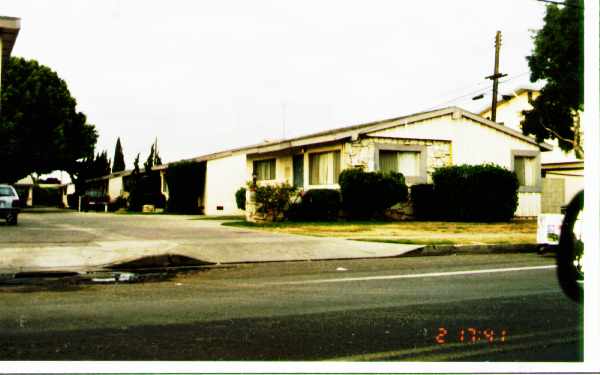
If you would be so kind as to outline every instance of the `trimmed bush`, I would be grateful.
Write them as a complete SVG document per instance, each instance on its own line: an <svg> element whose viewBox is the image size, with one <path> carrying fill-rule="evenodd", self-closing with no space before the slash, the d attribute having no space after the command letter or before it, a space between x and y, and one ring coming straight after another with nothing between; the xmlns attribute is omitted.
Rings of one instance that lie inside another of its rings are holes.
<svg viewBox="0 0 600 375"><path fill-rule="evenodd" d="M292 195L296 190L296 188L286 183L274 185L257 186L255 192L255 199L257 206L257 212L264 214L270 219L274 221L280 220L284 218L284 213L290 208L290 199Z"/></svg>
<svg viewBox="0 0 600 375"><path fill-rule="evenodd" d="M438 218L446 220L486 222L509 221L513 216L518 204L518 188L519 184L515 173L497 165L490 164L482 165L463 165L438 168L433 174L433 179Z"/></svg>
<svg viewBox="0 0 600 375"><path fill-rule="evenodd" d="M245 210L246 204L246 188L242 187L236 191L235 196L236 202L238 209L243 210Z"/></svg>
<svg viewBox="0 0 600 375"><path fill-rule="evenodd" d="M303 193L300 203L294 204L294 207L289 218L293 220L313 220L317 221L324 220L334 220L338 218L341 207L341 195L339 191L334 189L312 189Z"/></svg>
<svg viewBox="0 0 600 375"><path fill-rule="evenodd" d="M410 187L413 210L414 217L418 220L431 220L437 218L436 213L437 206L435 193L433 184L417 184Z"/></svg>
<svg viewBox="0 0 600 375"><path fill-rule="evenodd" d="M408 189L405 183L404 177L401 173L366 172L358 168L343 170L339 178L339 183L341 188L342 206L347 216L356 219L366 219L383 216L385 210L398 203L406 201L408 196Z"/></svg>

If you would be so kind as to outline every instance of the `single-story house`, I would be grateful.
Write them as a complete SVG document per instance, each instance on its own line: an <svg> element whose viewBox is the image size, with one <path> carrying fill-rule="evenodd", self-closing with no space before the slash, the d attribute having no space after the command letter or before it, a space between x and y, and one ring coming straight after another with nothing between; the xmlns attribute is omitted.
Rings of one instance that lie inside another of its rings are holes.
<svg viewBox="0 0 600 375"><path fill-rule="evenodd" d="M568 203L577 193L584 188L584 160L577 157L573 151L566 152L560 149L556 138L544 141L553 146L553 150L541 152L542 193L541 213L560 213L561 207ZM524 117L522 111L532 109L531 103L540 93L536 89L524 87L502 96L502 100L498 101L496 122L516 130L521 131L520 124ZM492 108L488 107L480 112L481 117L490 118Z"/></svg>
<svg viewBox="0 0 600 375"><path fill-rule="evenodd" d="M435 168L449 165L494 163L517 172L520 183L517 216L533 217L541 212L541 180L540 153L552 150L552 146L545 143L538 144L532 137L524 136L521 132L488 120L481 116L457 107L449 107L442 109L374 122L340 128L285 140L269 142L189 159L206 164L205 187L201 203L206 215L221 215L244 214L236 207L235 192L255 176L259 183L277 183L286 182L302 189L325 188L339 188L338 181L339 174L343 169L360 166L369 171L397 171L404 174L408 185L430 182L432 173ZM167 165L157 167L164 174Z"/></svg>
<svg viewBox="0 0 600 375"><path fill-rule="evenodd" d="M457 107L450 107L396 118L339 128L279 141L266 142L245 147L200 156L185 160L204 163L206 173L193 182L203 185L203 194L199 199L198 205L206 215L243 215L243 211L238 209L235 199L235 192L255 176L259 184L288 183L305 190L317 188L339 188L338 178L343 169L360 166L369 171L395 171L403 173L408 185L432 182L432 172L438 167L452 165L494 163L516 172L520 182L517 216L530 217L537 216L541 211L541 192L542 186L540 153L552 150L552 146L545 143L538 144L532 137L525 136L519 131L488 120L481 116ZM126 194L124 180L132 171L125 171L91 180L100 192L113 198ZM161 176L161 190L168 200L169 193L165 176L170 163L153 167Z"/></svg>

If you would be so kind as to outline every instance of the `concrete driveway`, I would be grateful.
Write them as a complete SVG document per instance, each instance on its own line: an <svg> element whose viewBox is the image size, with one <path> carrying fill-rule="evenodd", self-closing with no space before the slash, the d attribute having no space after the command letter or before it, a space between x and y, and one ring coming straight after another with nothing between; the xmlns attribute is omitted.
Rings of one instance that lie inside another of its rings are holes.
<svg viewBox="0 0 600 375"><path fill-rule="evenodd" d="M199 220L200 216L166 215L123 215L100 213L80 213L67 210L38 210L22 213L19 218L19 225L15 227L0 223L0 273L49 270L77 271L98 269L108 265L119 264L149 257L168 254L189 257L197 262L218 264L231 263L388 257L399 256L424 246L360 242L341 239L303 236L273 233L220 226L221 222L213 220Z"/></svg>

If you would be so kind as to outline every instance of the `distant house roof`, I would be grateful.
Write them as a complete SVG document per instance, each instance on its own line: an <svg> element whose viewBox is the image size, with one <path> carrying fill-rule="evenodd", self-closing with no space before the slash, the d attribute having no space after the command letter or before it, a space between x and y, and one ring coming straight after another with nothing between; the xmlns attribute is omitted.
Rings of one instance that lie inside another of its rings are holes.
<svg viewBox="0 0 600 375"><path fill-rule="evenodd" d="M521 87L514 90L507 94L503 94L501 99L497 102L497 106L499 106L504 103L508 102L519 96L520 94L528 92L539 92L539 89L531 87ZM479 112L479 115L482 116L486 113L491 111L491 105L489 105Z"/></svg>
<svg viewBox="0 0 600 375"><path fill-rule="evenodd" d="M107 180L111 178L115 178L120 177L127 176L132 174L133 170L126 170L122 171L111 173L107 175L97 177L86 180L86 182L92 182L104 180Z"/></svg>

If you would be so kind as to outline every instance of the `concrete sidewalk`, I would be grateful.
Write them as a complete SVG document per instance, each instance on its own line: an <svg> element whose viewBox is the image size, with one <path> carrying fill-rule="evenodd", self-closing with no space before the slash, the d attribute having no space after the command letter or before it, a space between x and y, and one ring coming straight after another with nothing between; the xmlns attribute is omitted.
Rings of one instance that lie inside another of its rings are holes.
<svg viewBox="0 0 600 375"><path fill-rule="evenodd" d="M0 234L4 234L4 238L0 237L0 273L47 271L89 271L164 255L188 257L195 264L227 264L257 262L295 261L397 257L424 247L421 245L409 245L363 242L332 238L301 236L235 228L221 226L221 221L201 220L179 216L148 216L74 213L68 212L61 214L22 214L20 226L0 228Z"/></svg>

